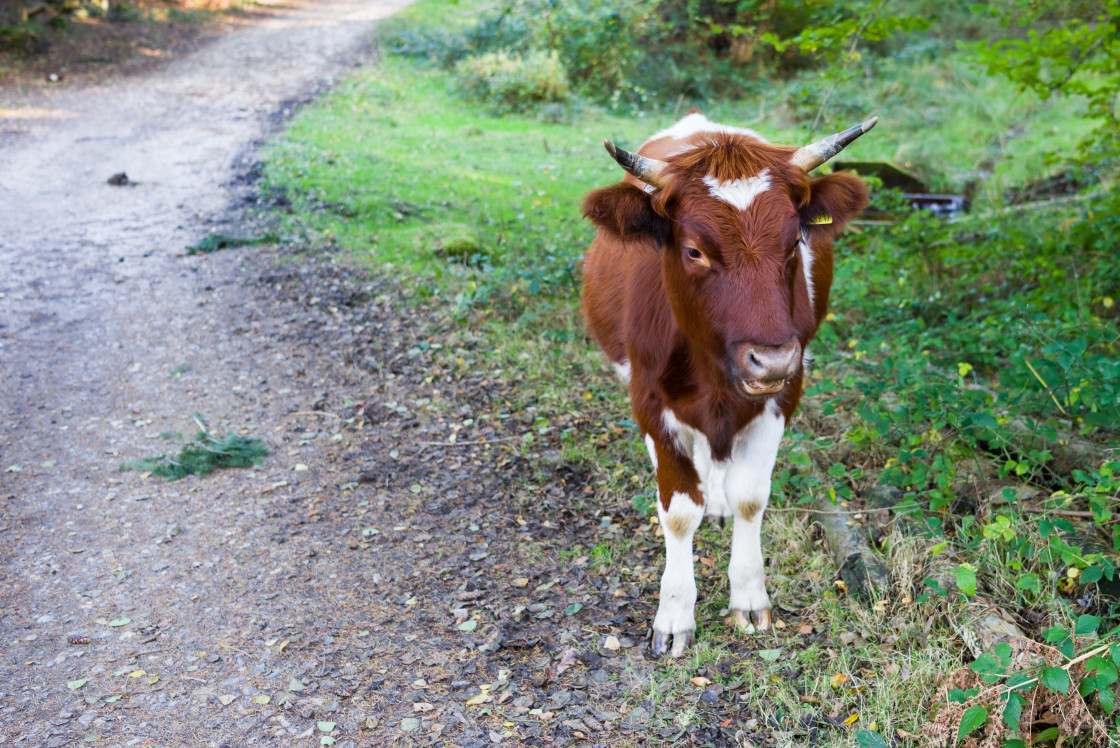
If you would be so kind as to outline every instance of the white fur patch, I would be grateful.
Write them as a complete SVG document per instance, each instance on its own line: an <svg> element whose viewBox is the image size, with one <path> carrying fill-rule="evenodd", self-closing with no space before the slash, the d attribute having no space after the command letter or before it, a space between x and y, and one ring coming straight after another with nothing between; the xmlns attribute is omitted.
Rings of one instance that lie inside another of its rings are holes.
<svg viewBox="0 0 1120 748"><path fill-rule="evenodd" d="M676 634L691 631L695 628L694 609L697 594L694 575L692 547L693 534L703 517L703 508L696 505L687 494L675 493L667 511L658 503L659 521L664 530L666 553L666 565L661 581L659 603L653 626L655 631L667 634Z"/></svg>
<svg viewBox="0 0 1120 748"><path fill-rule="evenodd" d="M803 270L810 304L810 308L815 310L815 291L812 276L812 268L815 258L808 237L804 231L802 231L800 244L800 248Z"/></svg>
<svg viewBox="0 0 1120 748"><path fill-rule="evenodd" d="M646 434L644 439L654 471L656 472L658 466L658 462L655 444L653 438L650 434Z"/></svg>
<svg viewBox="0 0 1120 748"><path fill-rule="evenodd" d="M728 570L730 586L730 607L737 610L756 611L769 609L770 603L765 587L765 574L760 535L762 518L769 498L772 474L785 424L785 419L774 399L767 404L766 411L749 424L736 438L727 472L726 488L734 519L731 554Z"/></svg>
<svg viewBox="0 0 1120 748"><path fill-rule="evenodd" d="M769 142L755 131L751 129L724 125L711 122L703 114L693 113L685 117L670 127L656 133L646 141L646 143L663 138L669 138L680 140L688 138L699 133L715 133L737 134L752 137L764 143Z"/></svg>
<svg viewBox="0 0 1120 748"><path fill-rule="evenodd" d="M631 365L628 360L624 360L621 362L613 364L617 375L624 384L629 385L631 378Z"/></svg>
<svg viewBox="0 0 1120 748"><path fill-rule="evenodd" d="M709 188L710 194L730 204L740 210L746 210L757 196L770 188L770 169L765 169L756 176L728 181L719 181L710 175L703 177L703 181Z"/></svg>

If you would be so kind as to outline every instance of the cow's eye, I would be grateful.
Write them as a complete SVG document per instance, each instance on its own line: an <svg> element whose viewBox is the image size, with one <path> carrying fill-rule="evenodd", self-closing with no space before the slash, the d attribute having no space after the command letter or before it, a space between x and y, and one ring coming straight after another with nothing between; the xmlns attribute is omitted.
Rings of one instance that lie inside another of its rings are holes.
<svg viewBox="0 0 1120 748"><path fill-rule="evenodd" d="M697 248L693 246L684 246L684 254L690 265L702 268L710 268L710 263L707 257Z"/></svg>

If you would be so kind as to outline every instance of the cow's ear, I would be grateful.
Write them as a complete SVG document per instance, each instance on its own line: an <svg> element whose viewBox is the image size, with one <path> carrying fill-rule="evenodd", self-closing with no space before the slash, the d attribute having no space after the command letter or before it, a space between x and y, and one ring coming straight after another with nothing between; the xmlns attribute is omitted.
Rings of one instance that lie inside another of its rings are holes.
<svg viewBox="0 0 1120 748"><path fill-rule="evenodd" d="M801 211L802 224L810 236L833 236L866 207L869 201L868 189L863 181L851 173L838 172L810 181L811 194L809 202Z"/></svg>
<svg viewBox="0 0 1120 748"><path fill-rule="evenodd" d="M667 218L659 214L652 208L650 195L638 187L627 182L622 182L590 192L584 199L582 207L583 214L601 229L622 238L652 237L660 246L668 236L670 224Z"/></svg>

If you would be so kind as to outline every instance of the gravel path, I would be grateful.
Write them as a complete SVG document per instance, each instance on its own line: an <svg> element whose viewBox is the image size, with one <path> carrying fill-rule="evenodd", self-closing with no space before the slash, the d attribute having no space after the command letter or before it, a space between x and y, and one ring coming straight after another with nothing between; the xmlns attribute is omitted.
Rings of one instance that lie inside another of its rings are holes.
<svg viewBox="0 0 1120 748"><path fill-rule="evenodd" d="M455 320L438 300L420 305L399 283L354 269L328 247L257 246L187 257L183 248L215 233L259 234L246 209L257 203L255 148L296 105L369 56L362 35L404 1L323 0L236 30L153 73L32 100L4 91L4 106L27 106L28 117L0 136L0 603L0 745L42 746L496 745L745 744L768 719L742 702L727 661L696 664L652 685L644 642L661 560L661 541L636 512L597 503L590 469L562 462L556 432L525 447L536 418L501 372L476 366L477 350L496 344ZM169 431L193 438L198 417L217 435L233 432L264 440L272 452L260 466L167 482L137 471L119 472L121 463L175 450ZM136 184L113 187L106 180L122 171ZM746 663L754 646L744 641L734 653ZM591 429L573 413L570 428Z"/></svg>

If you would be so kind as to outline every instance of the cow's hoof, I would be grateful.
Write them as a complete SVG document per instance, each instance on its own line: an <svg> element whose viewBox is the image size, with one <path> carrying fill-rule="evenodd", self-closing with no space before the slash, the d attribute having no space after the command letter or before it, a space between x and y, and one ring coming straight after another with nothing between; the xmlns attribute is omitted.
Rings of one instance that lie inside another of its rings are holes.
<svg viewBox="0 0 1120 748"><path fill-rule="evenodd" d="M654 655L659 657L667 653L669 657L675 658L680 656L693 641L693 631L688 631L672 634L654 631L650 649ZM672 646L670 649L670 638L672 638Z"/></svg>
<svg viewBox="0 0 1120 748"><path fill-rule="evenodd" d="M734 626L745 630L749 633L766 630L770 628L771 622L771 613L769 608L755 611L745 611L737 609L732 610L730 615L731 621Z"/></svg>
<svg viewBox="0 0 1120 748"><path fill-rule="evenodd" d="M708 523L716 525L722 529L726 526L727 521L727 517L722 515L708 514L706 517Z"/></svg>

